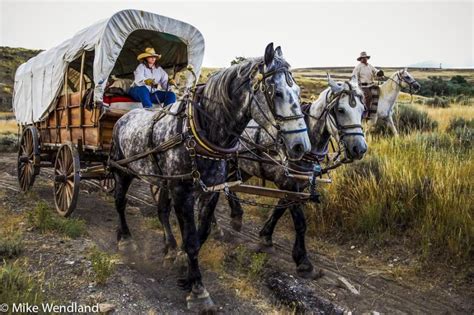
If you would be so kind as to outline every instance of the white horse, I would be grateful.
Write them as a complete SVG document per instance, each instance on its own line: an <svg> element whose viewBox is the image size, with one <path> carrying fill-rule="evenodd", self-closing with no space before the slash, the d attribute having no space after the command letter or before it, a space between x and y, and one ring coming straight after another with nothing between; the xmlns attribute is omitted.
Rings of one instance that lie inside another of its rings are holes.
<svg viewBox="0 0 474 315"><path fill-rule="evenodd" d="M381 119L391 130L395 136L398 136L398 132L393 121L393 113L396 102L397 99L402 87L409 87L410 92L419 90L421 86L405 68L396 72L390 76L386 82L379 86L379 96L377 112L369 121L369 130L374 127L378 119Z"/></svg>

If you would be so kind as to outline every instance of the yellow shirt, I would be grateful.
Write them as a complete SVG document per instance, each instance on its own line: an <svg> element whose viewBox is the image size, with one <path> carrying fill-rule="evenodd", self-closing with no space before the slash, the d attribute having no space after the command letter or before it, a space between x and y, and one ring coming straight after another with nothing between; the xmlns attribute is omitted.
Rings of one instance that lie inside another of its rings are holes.
<svg viewBox="0 0 474 315"><path fill-rule="evenodd" d="M374 80L374 78L376 74L379 70L369 64L359 63L354 69L352 74L353 76L355 75L360 85L361 84L372 84Z"/></svg>

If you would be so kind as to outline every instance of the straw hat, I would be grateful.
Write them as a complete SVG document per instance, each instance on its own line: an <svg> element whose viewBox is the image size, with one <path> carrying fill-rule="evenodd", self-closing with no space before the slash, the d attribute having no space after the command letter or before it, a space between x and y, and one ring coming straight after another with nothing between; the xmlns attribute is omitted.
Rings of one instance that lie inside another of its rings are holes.
<svg viewBox="0 0 474 315"><path fill-rule="evenodd" d="M364 51L360 53L360 55L357 59L357 61L360 61L360 59L365 58L370 59L370 57L371 56L367 55L368 54Z"/></svg>
<svg viewBox="0 0 474 315"><path fill-rule="evenodd" d="M156 53L154 49L149 47L144 49L146 51L138 55L137 60L141 60L148 57L156 57L158 59L162 58L161 57L161 55Z"/></svg>

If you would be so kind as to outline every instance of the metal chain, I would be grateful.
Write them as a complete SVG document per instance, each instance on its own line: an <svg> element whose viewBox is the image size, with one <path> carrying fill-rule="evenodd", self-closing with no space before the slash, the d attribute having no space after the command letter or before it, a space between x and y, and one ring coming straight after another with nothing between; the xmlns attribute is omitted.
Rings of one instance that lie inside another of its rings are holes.
<svg viewBox="0 0 474 315"><path fill-rule="evenodd" d="M259 202L242 199L231 194L230 193L228 188L226 187L224 190L226 197L238 202L242 204L259 207L267 209L271 209L278 208L278 209L283 208L287 208L290 206L297 204L301 204L303 202L297 201L291 201L285 204L281 205L275 205L263 203L259 203Z"/></svg>

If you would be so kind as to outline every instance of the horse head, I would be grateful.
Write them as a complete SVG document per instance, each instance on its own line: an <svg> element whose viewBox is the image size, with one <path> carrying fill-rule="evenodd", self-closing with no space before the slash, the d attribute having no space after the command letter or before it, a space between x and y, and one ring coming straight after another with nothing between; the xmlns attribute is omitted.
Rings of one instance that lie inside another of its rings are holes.
<svg viewBox="0 0 474 315"><path fill-rule="evenodd" d="M318 121L311 124L311 137L317 137L314 133L323 128L322 132L326 131L343 147L347 160L362 159L368 148L362 128L362 116L364 109L363 98L363 94L358 85L357 81L354 76L350 81L342 82L336 82L329 75L327 76L329 87L321 93L317 101L310 106L310 117Z"/></svg>
<svg viewBox="0 0 474 315"><path fill-rule="evenodd" d="M422 87L421 86L408 71L407 67L396 72L399 84L402 87L407 87L415 92L420 91L418 90Z"/></svg>
<svg viewBox="0 0 474 315"><path fill-rule="evenodd" d="M290 72L289 65L283 57L281 47L273 48L273 43L270 43L265 50L265 54L262 60L254 65L250 73L251 85L251 99L250 110L251 116L261 127L265 129L275 142L280 156L284 157L285 155L291 160L298 160L302 158L305 153L310 151L311 147L304 118L300 106L300 89L294 80Z"/></svg>

